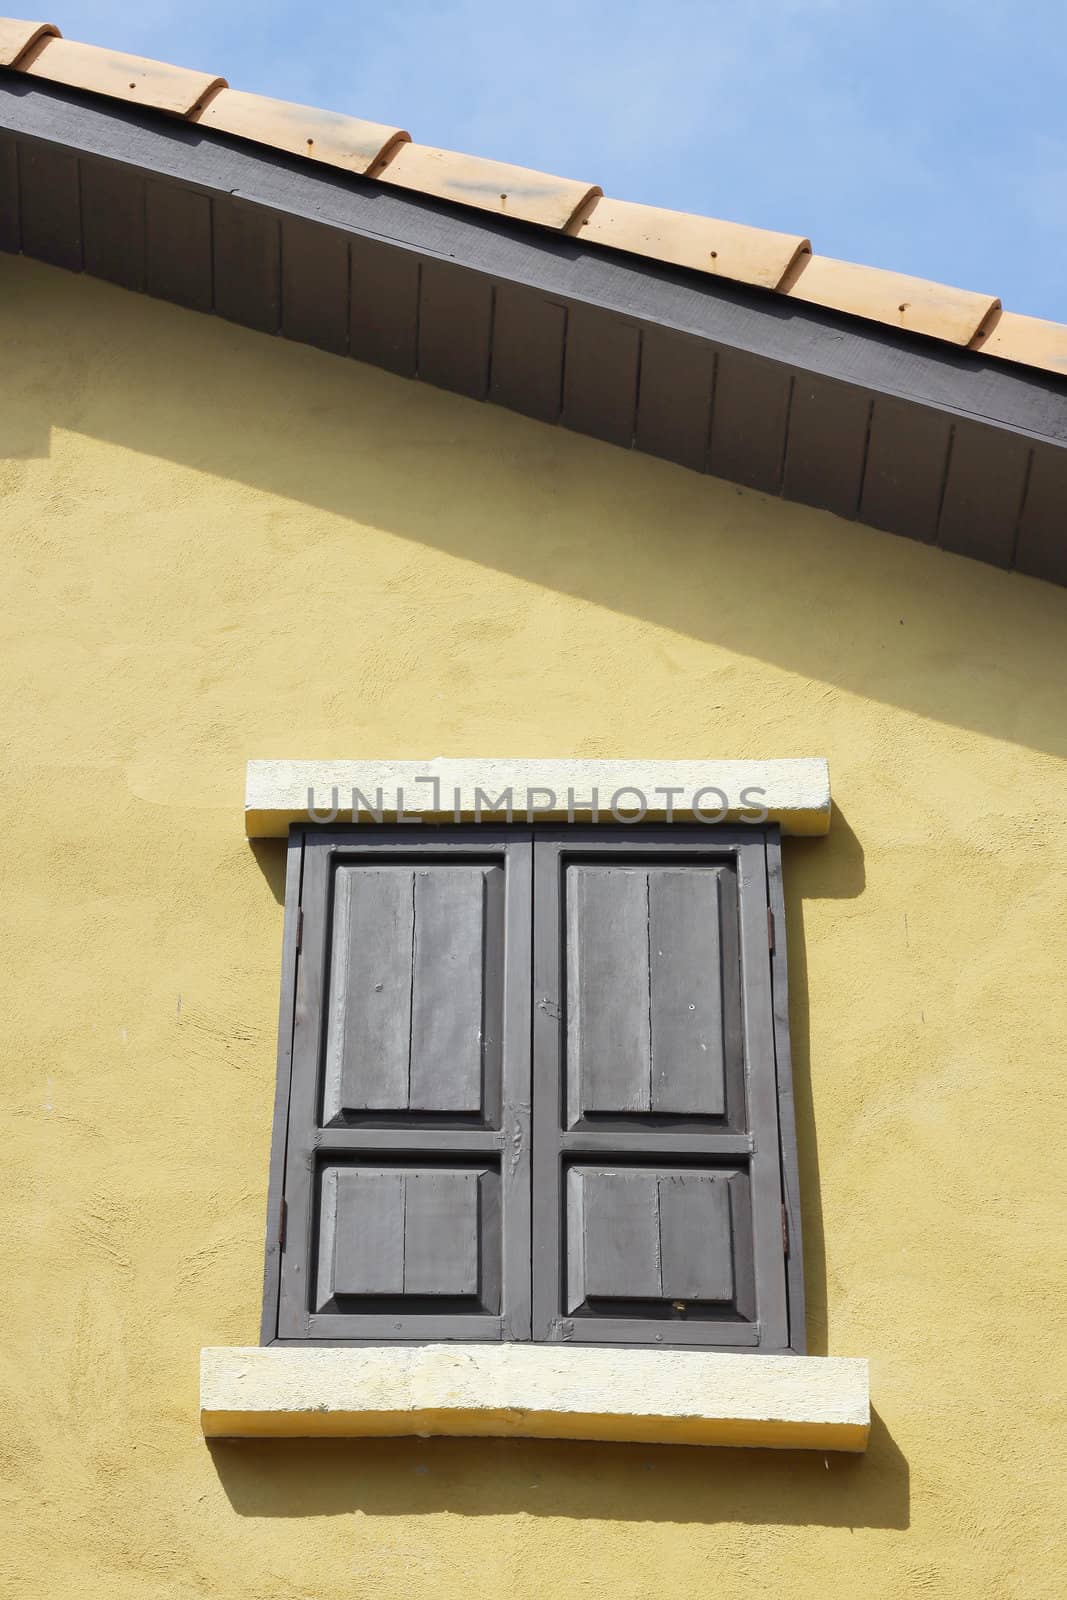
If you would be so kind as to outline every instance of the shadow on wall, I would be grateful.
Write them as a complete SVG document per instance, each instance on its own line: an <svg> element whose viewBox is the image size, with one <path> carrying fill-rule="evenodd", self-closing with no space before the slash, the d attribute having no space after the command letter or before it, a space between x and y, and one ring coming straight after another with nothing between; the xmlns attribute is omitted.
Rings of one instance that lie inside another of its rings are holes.
<svg viewBox="0 0 1067 1600"><path fill-rule="evenodd" d="M781 516L767 497L299 346L292 345L86 279L74 294L54 292L68 275L18 258L0 256L0 306L11 407L0 411L0 459L47 454L53 428L71 430L366 524L461 558L883 703L1034 749L1067 755L1067 722L1058 709L1067 592L795 505ZM40 378L54 368L57 348L64 353L62 380Z"/></svg>
<svg viewBox="0 0 1067 1600"><path fill-rule="evenodd" d="M874 1416L868 1452L862 1456L808 1452L489 1439L210 1441L210 1454L225 1492L236 1513L250 1517L309 1517L353 1514L411 1517L446 1512L468 1516L526 1513L541 1517L708 1524L725 1523L906 1529L910 1520L909 1466L880 1419Z"/></svg>

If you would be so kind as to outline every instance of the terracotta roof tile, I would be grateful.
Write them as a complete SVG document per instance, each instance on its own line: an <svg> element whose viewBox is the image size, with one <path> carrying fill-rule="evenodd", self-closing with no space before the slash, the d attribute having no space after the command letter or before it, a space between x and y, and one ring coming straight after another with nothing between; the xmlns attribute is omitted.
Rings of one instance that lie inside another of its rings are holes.
<svg viewBox="0 0 1067 1600"><path fill-rule="evenodd" d="M810 249L810 242L802 236L781 233L610 198L600 198L574 231L585 242L611 247L769 289L776 289L797 258Z"/></svg>
<svg viewBox="0 0 1067 1600"><path fill-rule="evenodd" d="M576 236L594 248L609 248L739 282L1015 362L1067 376L1067 325L1002 311L996 297L814 254L805 238L605 197L598 186L413 143L401 129L229 89L222 78L62 39L53 24L0 18L0 66L88 91L151 107L220 131L394 185Z"/></svg>
<svg viewBox="0 0 1067 1600"><path fill-rule="evenodd" d="M220 77L68 40L56 36L44 38L19 64L19 70L76 88L143 105L182 117L189 117L211 91L225 86L226 80Z"/></svg>
<svg viewBox="0 0 1067 1600"><path fill-rule="evenodd" d="M1067 325L1002 310L972 342L972 348L997 357L1024 364L1040 367L1063 376L1067 376Z"/></svg>
<svg viewBox="0 0 1067 1600"><path fill-rule="evenodd" d="M362 174L387 158L396 145L409 141L410 135L400 129L225 87L221 89L190 119L204 126Z"/></svg>
<svg viewBox="0 0 1067 1600"><path fill-rule="evenodd" d="M0 18L0 67L15 67L28 50L44 36L59 36L59 30L52 24L4 18Z"/></svg>
<svg viewBox="0 0 1067 1600"><path fill-rule="evenodd" d="M378 174L382 181L482 209L500 216L563 230L588 201L602 192L595 185L551 176L528 169L412 143L399 145Z"/></svg>
<svg viewBox="0 0 1067 1600"><path fill-rule="evenodd" d="M780 291L795 298L961 345L968 345L1000 302L996 297L950 287L886 270L855 264L813 254L800 262Z"/></svg>

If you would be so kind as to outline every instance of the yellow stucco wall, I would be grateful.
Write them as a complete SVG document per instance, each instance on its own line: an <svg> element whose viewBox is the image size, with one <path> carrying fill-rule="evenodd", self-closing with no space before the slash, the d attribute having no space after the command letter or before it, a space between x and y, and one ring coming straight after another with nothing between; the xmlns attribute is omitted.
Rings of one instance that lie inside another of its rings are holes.
<svg viewBox="0 0 1067 1600"><path fill-rule="evenodd" d="M0 256L4 924L2 1261L0 1590L27 1600L324 1600L489 1594L623 1600L655 1594L814 1596L1059 1596L1062 1592L1065 1095L1064 928L1067 924L1067 593L777 502L344 362L25 262ZM282 846L241 837L245 758L379 755L830 756L837 809L829 839L786 843L786 866L812 1350L870 1356L877 1421L865 1459L506 1440L204 1444L197 1425L198 1348L257 1339L281 921Z"/></svg>

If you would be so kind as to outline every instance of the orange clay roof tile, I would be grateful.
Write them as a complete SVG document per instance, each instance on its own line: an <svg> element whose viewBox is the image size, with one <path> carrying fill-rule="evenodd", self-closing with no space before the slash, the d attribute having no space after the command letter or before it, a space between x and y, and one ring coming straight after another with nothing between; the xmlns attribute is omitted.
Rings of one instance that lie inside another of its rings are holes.
<svg viewBox="0 0 1067 1600"><path fill-rule="evenodd" d="M1067 325L1002 310L975 339L971 347L984 353L1019 363L1038 367L1067 377Z"/></svg>
<svg viewBox="0 0 1067 1600"><path fill-rule="evenodd" d="M45 37L21 63L19 70L76 88L139 104L182 117L190 116L210 92L226 85L224 78L56 37Z"/></svg>
<svg viewBox="0 0 1067 1600"><path fill-rule="evenodd" d="M375 174L384 182L493 212L497 216L563 229L591 198L601 194L597 186L544 174L529 169L407 142L397 147L386 164Z"/></svg>
<svg viewBox="0 0 1067 1600"><path fill-rule="evenodd" d="M0 18L0 67L15 67L28 50L44 36L59 36L59 30L52 24L4 18Z"/></svg>
<svg viewBox="0 0 1067 1600"><path fill-rule="evenodd" d="M797 258L811 249L809 241L802 236L781 233L610 198L600 198L575 230L584 243L595 243L769 289L776 289Z"/></svg>
<svg viewBox="0 0 1067 1600"><path fill-rule="evenodd" d="M388 157L396 145L409 141L410 136L401 129L228 88L217 92L201 110L190 118L203 126L363 174Z"/></svg>
<svg viewBox="0 0 1067 1600"><path fill-rule="evenodd" d="M66 85L157 109L226 133L398 186L576 236L586 245L617 250L739 282L1067 377L1067 325L1002 311L996 297L813 254L803 237L603 197L599 187L489 160L411 143L404 130L229 89L222 78L66 40L52 24L0 18L0 65Z"/></svg>
<svg viewBox="0 0 1067 1600"><path fill-rule="evenodd" d="M882 269L863 266L813 254L803 261L781 290L795 298L957 344L967 345L1000 303L995 297L958 289Z"/></svg>

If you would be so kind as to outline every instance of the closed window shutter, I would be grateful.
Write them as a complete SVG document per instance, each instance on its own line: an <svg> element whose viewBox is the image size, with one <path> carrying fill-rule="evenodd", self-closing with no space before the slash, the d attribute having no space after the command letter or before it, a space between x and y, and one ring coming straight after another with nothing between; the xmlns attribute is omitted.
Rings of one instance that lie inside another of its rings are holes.
<svg viewBox="0 0 1067 1600"><path fill-rule="evenodd" d="M365 1342L530 1338L529 1185L529 987L531 907L531 835L483 829L464 831L403 828L304 834L287 1145L284 1158L285 1228L280 1258L279 1338Z"/></svg>
<svg viewBox="0 0 1067 1600"><path fill-rule="evenodd" d="M550 1341L777 1350L790 1349L777 1051L769 917L767 839L761 829L675 828L651 830L570 830L537 836L535 847L533 1338Z"/></svg>

